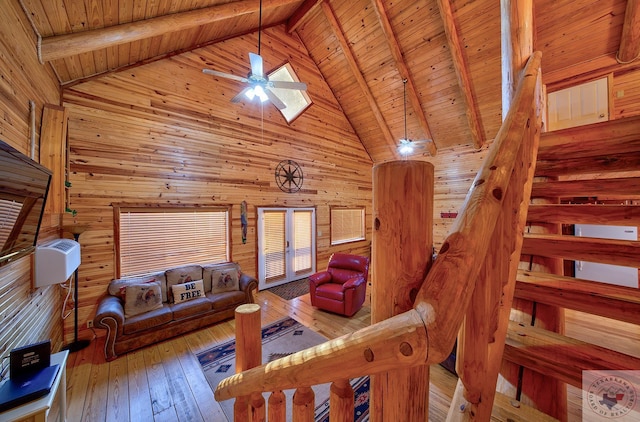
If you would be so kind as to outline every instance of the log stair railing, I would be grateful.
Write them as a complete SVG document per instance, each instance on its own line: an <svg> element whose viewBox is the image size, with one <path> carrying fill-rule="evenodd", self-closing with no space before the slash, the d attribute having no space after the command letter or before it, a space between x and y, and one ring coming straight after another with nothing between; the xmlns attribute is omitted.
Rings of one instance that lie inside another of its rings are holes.
<svg viewBox="0 0 640 422"><path fill-rule="evenodd" d="M541 87L539 73L541 54L537 51L530 58L521 76L512 105L483 165L475 179L459 215L416 296L413 309L352 333L266 364L249 369L247 365L241 365L239 373L220 382L215 392L217 401L235 398L235 420L266 420L266 413L262 392L273 392L268 401L269 422L283 420L282 389L296 389L293 400L293 421L313 421L313 393L310 386L331 382L330 404L331 420L350 420L353 413L353 392L347 381L352 378L405 368L413 368L442 362L449 354L464 321L466 329L459 339L461 376L449 414L448 420L489 420L495 396L495 382L502 357L522 240L540 133ZM533 420L527 409L520 417L508 416L513 420ZM237 357L244 362L250 360L240 355L245 352L238 346ZM241 327L246 324L237 324L235 336L243 336ZM467 312L481 302L481 309ZM385 394L398 394L390 388ZM406 406L412 406L411 400L406 400Z"/></svg>
<svg viewBox="0 0 640 422"><path fill-rule="evenodd" d="M640 226L640 137L640 116L545 133L541 137L536 170L539 182L534 182L531 197L553 198L558 203L529 205L527 224L582 224ZM528 270L521 265L541 256L571 261L578 260L634 267L640 267L640 242L577 237L565 234L527 234L525 229L520 268L517 275L514 297L546 305L575 310L640 326L640 289L578 279L573 277ZM581 389L582 370L636 370L640 368L640 351L632 356L535 327L522 325L511 321L503 358ZM587 198L607 203L572 203Z"/></svg>

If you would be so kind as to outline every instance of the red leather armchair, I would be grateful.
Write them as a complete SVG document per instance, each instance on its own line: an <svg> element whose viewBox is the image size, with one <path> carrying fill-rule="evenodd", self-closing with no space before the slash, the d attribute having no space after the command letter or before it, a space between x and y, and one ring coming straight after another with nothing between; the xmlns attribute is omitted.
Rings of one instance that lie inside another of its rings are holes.
<svg viewBox="0 0 640 422"><path fill-rule="evenodd" d="M339 253L335 253L331 256L326 270L309 276L311 305L321 309L350 317L356 313L364 304L369 266L369 258L361 256Z"/></svg>

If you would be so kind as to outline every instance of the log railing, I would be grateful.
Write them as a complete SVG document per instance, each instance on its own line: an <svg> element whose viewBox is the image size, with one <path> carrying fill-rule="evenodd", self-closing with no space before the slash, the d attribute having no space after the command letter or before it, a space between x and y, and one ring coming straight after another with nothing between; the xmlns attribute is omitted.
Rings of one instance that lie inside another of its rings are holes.
<svg viewBox="0 0 640 422"><path fill-rule="evenodd" d="M449 419L466 420L491 412L496 380L503 349L530 193L540 131L540 92L539 71L541 54L536 51L530 58L523 72L511 107L483 165L476 177L459 214L416 298L413 309L352 333L266 364L238 373L220 382L215 392L218 401L236 398L236 420L264 420L264 400L260 402L262 392L273 392L268 404L275 403L274 420L284 420L282 390L295 388L293 420L313 420L313 385L332 382L330 400L332 419L340 414L338 421L353 413L353 393L347 379L398 369L435 364L447 359L460 330L458 369L460 378ZM237 357L244 351L237 349ZM477 420L489 420L483 416Z"/></svg>

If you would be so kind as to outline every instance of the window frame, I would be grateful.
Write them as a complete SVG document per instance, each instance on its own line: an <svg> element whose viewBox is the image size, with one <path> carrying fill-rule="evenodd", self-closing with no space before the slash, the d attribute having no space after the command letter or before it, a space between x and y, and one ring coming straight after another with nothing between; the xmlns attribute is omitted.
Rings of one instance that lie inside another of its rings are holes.
<svg viewBox="0 0 640 422"><path fill-rule="evenodd" d="M222 211L226 213L226 238L227 240L225 250L226 262L232 261L232 205L200 206L189 205L153 206L138 204L112 204L114 215L114 243L116 278L148 274L159 271L155 269L150 269L145 272L137 272L123 275L121 236L122 235L121 220L122 215L131 211L143 213L169 213L173 212L177 213L184 212L190 213L197 212L201 212ZM181 261L174 266L197 264L197 262L189 262ZM210 263L216 261L206 261ZM168 268L173 266L171 264Z"/></svg>
<svg viewBox="0 0 640 422"><path fill-rule="evenodd" d="M330 245L334 246L357 242L361 241L366 240L366 207L362 206L331 206L329 211L330 217ZM338 240L334 240L334 211L338 212L341 211L354 211L356 210L361 212L361 236L357 237L346 238Z"/></svg>

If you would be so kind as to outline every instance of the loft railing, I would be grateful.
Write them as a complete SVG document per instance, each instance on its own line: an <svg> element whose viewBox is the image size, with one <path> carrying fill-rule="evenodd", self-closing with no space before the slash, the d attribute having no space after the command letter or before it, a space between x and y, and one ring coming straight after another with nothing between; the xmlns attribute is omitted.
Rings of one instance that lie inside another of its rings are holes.
<svg viewBox="0 0 640 422"><path fill-rule="evenodd" d="M265 406L261 392L273 392L269 401L269 421L284 420L282 389L296 389L293 401L294 420L313 421L313 385L331 383L330 408L333 420L349 420L353 414L353 394L348 379L395 370L439 363L448 356L460 331L458 350L458 371L460 378L449 416L450 420L461 420L474 417L485 421L490 416L512 298L531 188L540 132L540 91L539 72L541 53L536 52L530 58L521 76L512 105L483 165L477 175L458 216L415 300L413 309L355 332L269 363L246 370L221 381L214 394L218 401L236 398L236 420L265 420ZM238 343L237 355L247 369L249 360ZM237 338L244 336L241 322L237 324ZM261 340L246 338L241 343Z"/></svg>

